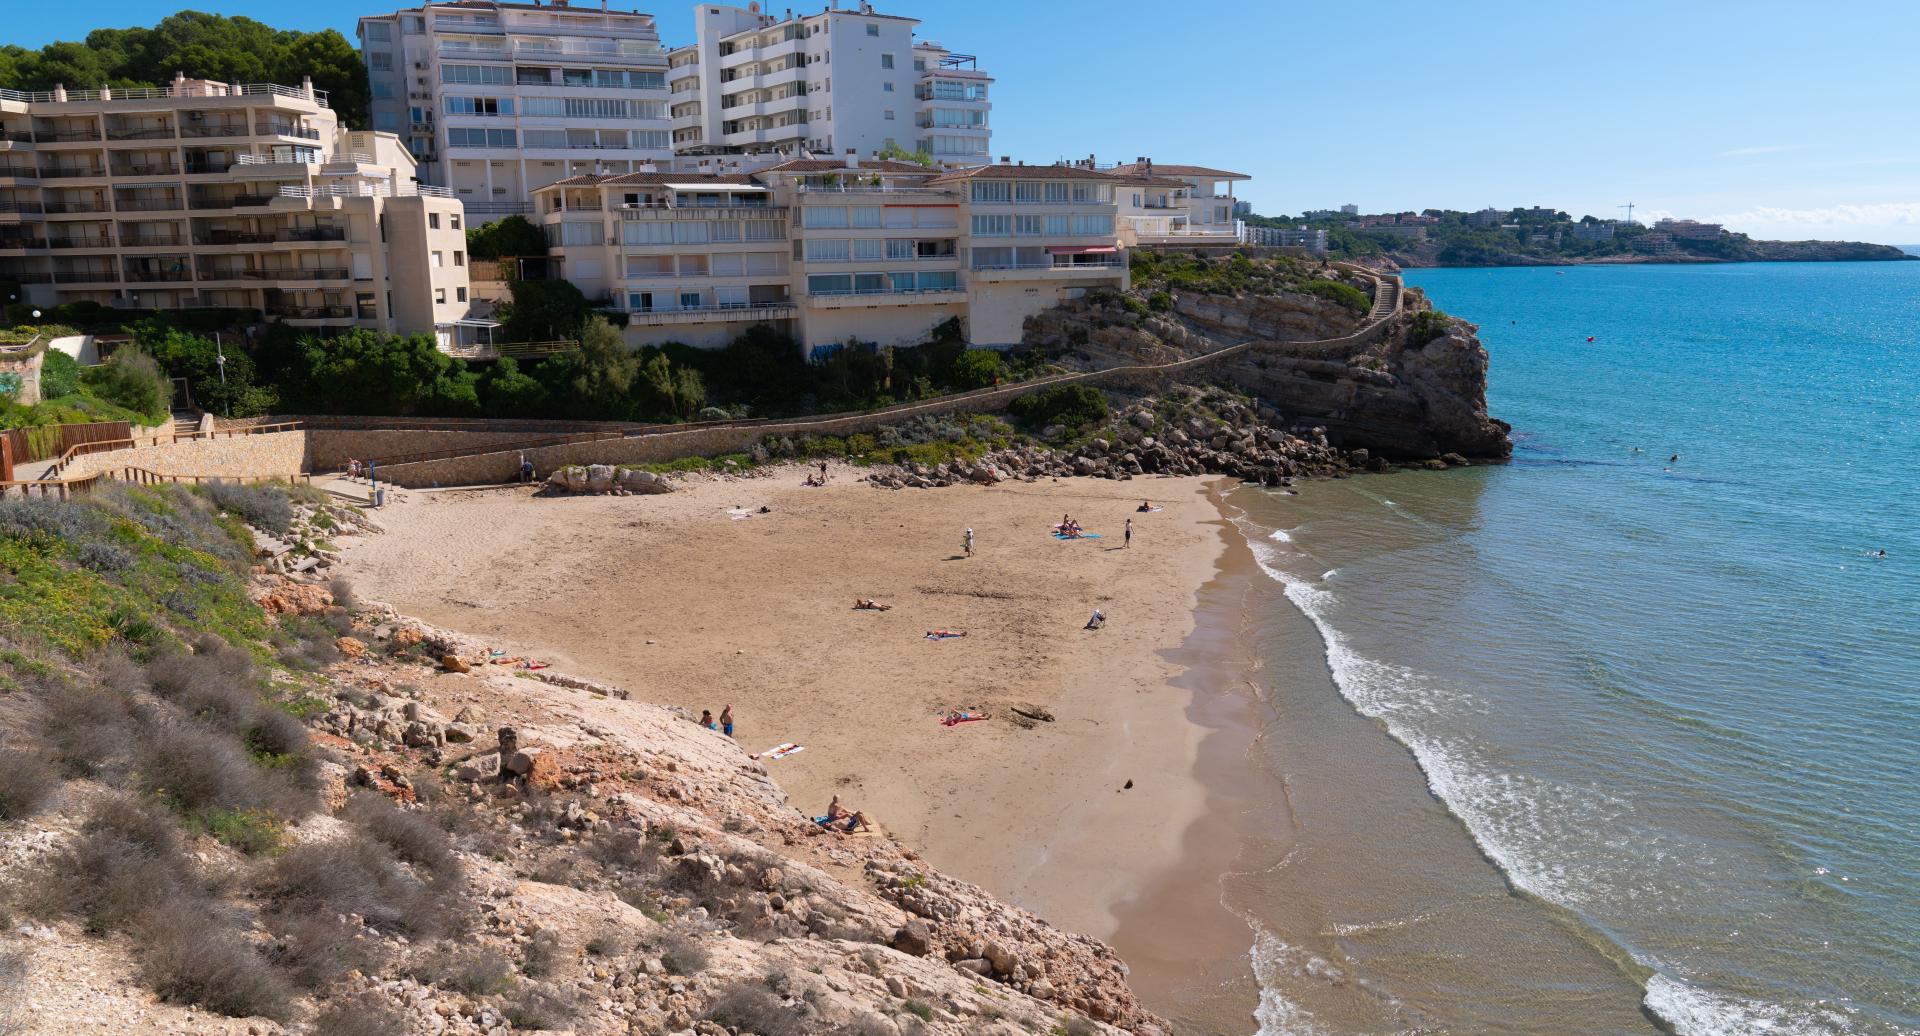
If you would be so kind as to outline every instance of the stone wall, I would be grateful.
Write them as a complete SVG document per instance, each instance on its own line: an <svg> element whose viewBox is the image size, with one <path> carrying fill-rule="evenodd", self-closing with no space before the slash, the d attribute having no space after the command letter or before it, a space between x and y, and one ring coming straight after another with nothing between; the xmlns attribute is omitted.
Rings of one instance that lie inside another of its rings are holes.
<svg viewBox="0 0 1920 1036"><path fill-rule="evenodd" d="M207 440L185 440L171 444L142 446L85 455L75 458L62 475L67 478L128 467L144 468L157 474L239 478L284 477L301 473L305 468L306 432L293 431Z"/></svg>
<svg viewBox="0 0 1920 1036"><path fill-rule="evenodd" d="M308 470L319 472L344 470L349 459L364 461L446 450L481 448L495 445L504 446L555 434L517 431L437 431L414 429L334 429L318 427L306 429Z"/></svg>

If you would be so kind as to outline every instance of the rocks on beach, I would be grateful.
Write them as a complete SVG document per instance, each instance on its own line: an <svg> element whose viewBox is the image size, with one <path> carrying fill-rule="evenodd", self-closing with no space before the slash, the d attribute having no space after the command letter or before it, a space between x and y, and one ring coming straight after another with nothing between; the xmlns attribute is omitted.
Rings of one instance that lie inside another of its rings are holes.
<svg viewBox="0 0 1920 1036"><path fill-rule="evenodd" d="M672 493L675 487L669 479L650 471L596 464L566 466L554 470L547 480L546 487L551 492L573 495L641 495Z"/></svg>

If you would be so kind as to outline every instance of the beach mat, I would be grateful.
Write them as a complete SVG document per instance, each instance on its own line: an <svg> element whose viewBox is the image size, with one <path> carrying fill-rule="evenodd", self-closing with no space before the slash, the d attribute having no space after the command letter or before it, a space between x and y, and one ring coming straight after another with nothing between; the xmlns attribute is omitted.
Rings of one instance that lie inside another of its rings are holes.
<svg viewBox="0 0 1920 1036"><path fill-rule="evenodd" d="M805 750L805 746L794 743L783 743L760 754L757 758L768 759L781 759Z"/></svg>
<svg viewBox="0 0 1920 1036"><path fill-rule="evenodd" d="M1076 537L1067 535L1060 532L1056 532L1052 534L1055 539L1065 541L1077 539L1095 539L1102 538L1102 534L1085 532Z"/></svg>
<svg viewBox="0 0 1920 1036"><path fill-rule="evenodd" d="M962 639L967 635L963 632L956 633L934 634L923 635L923 639L937 642L956 639Z"/></svg>

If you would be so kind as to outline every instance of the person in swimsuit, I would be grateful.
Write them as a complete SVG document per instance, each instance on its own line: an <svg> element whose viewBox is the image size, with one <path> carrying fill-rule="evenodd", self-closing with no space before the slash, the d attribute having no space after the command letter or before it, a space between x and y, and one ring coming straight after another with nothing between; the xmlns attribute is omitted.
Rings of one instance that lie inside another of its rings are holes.
<svg viewBox="0 0 1920 1036"><path fill-rule="evenodd" d="M716 725L712 714L710 710L703 710L699 721L702 726L708 729L715 729Z"/></svg>
<svg viewBox="0 0 1920 1036"><path fill-rule="evenodd" d="M722 731L726 737L732 738L734 723L731 705L727 704L723 709L719 720Z"/></svg>

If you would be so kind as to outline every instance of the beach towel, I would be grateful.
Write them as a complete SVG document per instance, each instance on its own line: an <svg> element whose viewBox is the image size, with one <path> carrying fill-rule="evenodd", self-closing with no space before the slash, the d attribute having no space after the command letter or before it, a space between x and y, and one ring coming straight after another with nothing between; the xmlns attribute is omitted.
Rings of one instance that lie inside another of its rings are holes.
<svg viewBox="0 0 1920 1036"><path fill-rule="evenodd" d="M967 635L965 632L944 630L936 630L927 632L924 639L939 641L949 639L963 638Z"/></svg>
<svg viewBox="0 0 1920 1036"><path fill-rule="evenodd" d="M1135 513L1157 513L1164 510L1164 506L1155 506L1148 508L1137 508Z"/></svg>
<svg viewBox="0 0 1920 1036"><path fill-rule="evenodd" d="M1070 536L1064 533L1056 531L1053 535L1057 540L1067 541L1077 539L1094 539L1101 538L1101 533L1083 532L1076 536Z"/></svg>
<svg viewBox="0 0 1920 1036"><path fill-rule="evenodd" d="M550 668L550 664L531 659L521 660L518 666L519 668L536 671Z"/></svg>
<svg viewBox="0 0 1920 1036"><path fill-rule="evenodd" d="M957 718L941 716L937 720L944 726L953 727L961 724L987 720L989 716L985 715L964 714Z"/></svg>
<svg viewBox="0 0 1920 1036"><path fill-rule="evenodd" d="M781 759L805 750L804 746L793 743L783 743L752 758Z"/></svg>
<svg viewBox="0 0 1920 1036"><path fill-rule="evenodd" d="M519 664L526 660L518 656L504 656L493 658L490 664L511 666Z"/></svg>

